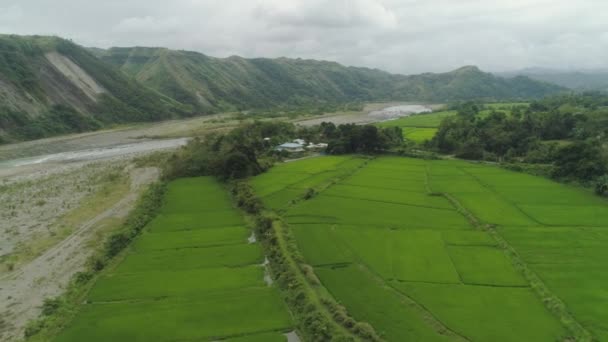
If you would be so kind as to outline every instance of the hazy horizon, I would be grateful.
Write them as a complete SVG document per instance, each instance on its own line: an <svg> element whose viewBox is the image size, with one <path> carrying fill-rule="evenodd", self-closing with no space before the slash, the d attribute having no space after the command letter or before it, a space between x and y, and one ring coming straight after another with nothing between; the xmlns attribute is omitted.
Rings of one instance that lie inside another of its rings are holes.
<svg viewBox="0 0 608 342"><path fill-rule="evenodd" d="M506 72L529 68L541 68L568 71L591 71L608 69L608 32L602 15L608 8L608 2L593 0L577 2L537 0L496 1L490 2L469 0L456 3L448 0L419 1L415 0L320 0L300 1L258 0L254 1L178 0L170 3L153 0L110 1L89 3L73 0L58 0L51 3L40 0L0 0L0 32L11 34L57 35L87 47L146 46L195 51L214 57L240 56L245 57L285 57L334 61L346 65L381 69L392 73L407 74L450 71L466 65L474 65L488 72Z"/></svg>

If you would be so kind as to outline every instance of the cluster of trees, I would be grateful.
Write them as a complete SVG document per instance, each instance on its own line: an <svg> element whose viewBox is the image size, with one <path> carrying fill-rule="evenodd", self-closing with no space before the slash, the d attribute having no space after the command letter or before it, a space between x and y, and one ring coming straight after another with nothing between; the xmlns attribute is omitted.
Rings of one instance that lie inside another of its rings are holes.
<svg viewBox="0 0 608 342"><path fill-rule="evenodd" d="M378 153L403 144L403 135L401 129L397 127L378 128L370 125L358 125L350 124L337 126L332 123L323 123L317 126L309 127L297 127L291 123L264 121L257 121L250 123L246 123L227 133L214 134L207 136L203 139L194 139L170 159L168 169L166 173L169 178L184 176L212 175L224 180L244 178L258 174L270 167L276 160L285 157L285 152L275 150L275 146L298 137L311 142L320 142L324 141L328 143L327 152L331 154L341 154L356 153L369 154Z"/></svg>
<svg viewBox="0 0 608 342"><path fill-rule="evenodd" d="M296 128L292 123L276 122L267 122L257 121L252 123L245 124L227 133L213 134L201 139L196 138L176 154L169 161L170 166L166 173L170 177L212 175L224 180L229 179L237 179L255 175L260 173L272 165L275 157L273 148L277 142L295 138ZM272 139L264 139L268 137Z"/></svg>
<svg viewBox="0 0 608 342"><path fill-rule="evenodd" d="M403 133L401 127L391 127L381 128L371 125L365 125L345 124L336 126L332 123L323 122L318 128L320 134L328 143L327 152L331 154L344 154L355 153L372 154L388 150L391 148L403 145Z"/></svg>
<svg viewBox="0 0 608 342"><path fill-rule="evenodd" d="M507 162L541 163L553 165L552 177L590 181L608 172L608 160L606 152L602 146L608 132L608 96L597 93L590 93L580 95L567 95L549 98L531 103L529 107L515 106L507 112L495 110L484 116L478 115L483 106L473 103L464 103L456 107L458 115L445 119L440 126L436 135L428 145L440 153L453 154L460 158Z"/></svg>

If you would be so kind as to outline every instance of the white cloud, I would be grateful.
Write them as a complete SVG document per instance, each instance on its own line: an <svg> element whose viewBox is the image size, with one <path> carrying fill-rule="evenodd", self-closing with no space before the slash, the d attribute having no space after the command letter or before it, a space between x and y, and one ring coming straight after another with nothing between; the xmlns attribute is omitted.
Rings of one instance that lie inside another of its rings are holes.
<svg viewBox="0 0 608 342"><path fill-rule="evenodd" d="M256 13L260 18L268 20L272 24L283 26L314 27L327 28L344 28L366 26L384 28L397 27L397 17L379 1L371 0L300 0L292 1L268 0L262 2L256 9Z"/></svg>
<svg viewBox="0 0 608 342"><path fill-rule="evenodd" d="M121 20L113 29L114 32L123 33L140 34L157 34L161 33L164 34L177 33L184 29L184 28L178 18L174 17L162 18L156 18L152 16L147 16L143 17L132 17Z"/></svg>
<svg viewBox="0 0 608 342"><path fill-rule="evenodd" d="M220 57L236 54L248 57L275 57L282 56L336 60L344 64L382 68L392 72L409 73L446 71L467 64L475 64L486 70L505 70L536 66L553 68L566 67L593 68L606 67L608 63L608 33L604 13L608 13L608 2L604 0L358 0L111 0L93 2L78 0L0 0L0 29L6 33L41 34L59 34L89 46L113 46L145 45L194 50Z"/></svg>
<svg viewBox="0 0 608 342"><path fill-rule="evenodd" d="M10 27L18 24L22 20L24 16L23 11L17 4L13 4L9 5L4 6L0 5L0 29L10 29Z"/></svg>

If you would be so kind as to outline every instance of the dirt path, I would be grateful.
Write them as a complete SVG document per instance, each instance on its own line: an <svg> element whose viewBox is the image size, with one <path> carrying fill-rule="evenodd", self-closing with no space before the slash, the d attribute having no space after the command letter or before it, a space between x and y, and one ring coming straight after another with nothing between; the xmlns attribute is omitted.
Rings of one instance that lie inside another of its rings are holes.
<svg viewBox="0 0 608 342"><path fill-rule="evenodd" d="M130 170L131 182L131 190L128 195L123 198L110 208L80 225L70 236L28 264L13 273L3 276L0 280L0 340L8 342L22 339L24 328L28 321L37 317L40 312L40 307L45 298L57 296L61 294L74 274L82 270L87 260L93 253L93 249L89 247L91 240L96 237L96 233L105 219L124 218L133 207L140 193L146 186L159 178L159 170L155 168L140 168Z"/></svg>

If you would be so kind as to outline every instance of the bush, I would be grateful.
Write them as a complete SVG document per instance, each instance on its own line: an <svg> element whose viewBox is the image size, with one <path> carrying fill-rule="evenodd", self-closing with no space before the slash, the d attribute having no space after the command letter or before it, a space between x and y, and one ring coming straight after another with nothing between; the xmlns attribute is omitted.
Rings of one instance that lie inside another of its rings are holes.
<svg viewBox="0 0 608 342"><path fill-rule="evenodd" d="M594 190L596 194L601 196L605 195L608 191L608 174L604 174L597 179L595 183Z"/></svg>
<svg viewBox="0 0 608 342"><path fill-rule="evenodd" d="M44 300L42 307L42 315L49 316L57 312L63 304L63 302L60 298L56 298L52 299L48 298Z"/></svg>

